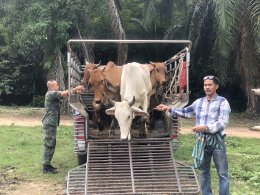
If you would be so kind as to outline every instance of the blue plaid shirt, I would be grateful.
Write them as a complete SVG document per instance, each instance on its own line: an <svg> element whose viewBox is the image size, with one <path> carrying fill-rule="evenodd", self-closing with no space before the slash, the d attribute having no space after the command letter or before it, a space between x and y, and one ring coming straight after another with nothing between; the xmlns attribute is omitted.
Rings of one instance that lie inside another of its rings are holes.
<svg viewBox="0 0 260 195"><path fill-rule="evenodd" d="M208 127L208 132L212 134L220 131L221 135L225 134L224 130L228 123L231 110L230 106L227 100L223 97L216 95L216 96L213 100L208 101L206 97L203 97L198 99L189 106L185 108L171 108L170 111L173 116L178 116L186 118L192 118L196 117L196 126L203 125L209 126Z"/></svg>

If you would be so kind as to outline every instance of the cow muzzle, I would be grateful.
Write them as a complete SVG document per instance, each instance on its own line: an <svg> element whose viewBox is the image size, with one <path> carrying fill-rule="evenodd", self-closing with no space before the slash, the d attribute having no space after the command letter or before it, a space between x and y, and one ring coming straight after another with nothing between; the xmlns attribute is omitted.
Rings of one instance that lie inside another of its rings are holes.
<svg viewBox="0 0 260 195"><path fill-rule="evenodd" d="M166 80L162 80L161 82L160 80L160 85L162 85L166 84Z"/></svg>
<svg viewBox="0 0 260 195"><path fill-rule="evenodd" d="M100 102L99 100L100 103L96 103L96 102L97 101L93 102L93 109L96 110L96 111L101 109L101 100Z"/></svg>
<svg viewBox="0 0 260 195"><path fill-rule="evenodd" d="M95 104L101 104L101 100L97 100L96 102L95 100Z"/></svg>

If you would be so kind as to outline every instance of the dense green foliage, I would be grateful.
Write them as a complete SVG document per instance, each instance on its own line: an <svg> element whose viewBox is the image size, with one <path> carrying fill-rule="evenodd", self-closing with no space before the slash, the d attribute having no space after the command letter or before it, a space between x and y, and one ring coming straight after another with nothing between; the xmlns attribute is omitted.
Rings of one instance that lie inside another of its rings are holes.
<svg viewBox="0 0 260 195"><path fill-rule="evenodd" d="M119 16L116 21L108 5L112 0L56 0L52 1L32 0L3 0L0 5L0 91L2 104L31 104L36 96L42 96L46 90L45 85L46 79L62 73L62 83L66 82L66 44L69 39L74 38L112 39L118 37L115 22L120 23L127 39L189 39L193 43L191 59L191 84L192 100L202 94L202 77L207 74L214 74L220 76L222 83L222 94L230 100L232 108L246 110L254 114L260 111L260 100L251 93L250 89L260 87L260 51L260 28L259 21L260 0L148 0L114 0ZM182 48L179 46L162 48L147 46L129 46L128 61L135 60L146 62L150 60L165 60ZM83 64L85 59L94 59L95 63L101 60L104 64L108 60L116 60L117 53L115 48L105 45L98 46L88 45L78 45L76 50ZM64 72L59 71L64 68Z"/></svg>

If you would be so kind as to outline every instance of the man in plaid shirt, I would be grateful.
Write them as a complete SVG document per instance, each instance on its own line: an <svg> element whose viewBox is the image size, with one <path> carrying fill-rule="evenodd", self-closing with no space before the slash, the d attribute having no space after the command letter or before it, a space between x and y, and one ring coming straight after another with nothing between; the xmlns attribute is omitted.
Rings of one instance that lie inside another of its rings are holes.
<svg viewBox="0 0 260 195"><path fill-rule="evenodd" d="M229 195L229 187L228 164L226 152L225 141L225 129L228 123L229 119L229 115L231 111L230 106L228 102L225 98L218 95L216 91L219 87L219 79L212 75L204 77L204 91L206 96L198 99L189 106L185 108L173 108L169 106L162 104L158 105L155 109L162 111L168 111L174 116L178 116L186 118L196 118L196 126L191 129L196 133L196 143L194 147L192 156L194 157L194 167L201 169L201 179L202 195L212 195L211 183L210 166L212 156L219 176L219 195Z"/></svg>

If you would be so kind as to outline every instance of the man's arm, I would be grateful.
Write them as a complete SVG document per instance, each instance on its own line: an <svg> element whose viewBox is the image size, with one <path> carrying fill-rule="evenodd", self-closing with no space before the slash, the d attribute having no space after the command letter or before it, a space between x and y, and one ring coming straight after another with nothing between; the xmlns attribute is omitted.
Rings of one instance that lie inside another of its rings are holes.
<svg viewBox="0 0 260 195"><path fill-rule="evenodd" d="M193 104L185 108L173 108L169 106L163 104L157 105L155 109L159 111L169 111L172 115L173 116L177 116L187 118L193 118L195 113L194 114L194 110L195 102Z"/></svg>
<svg viewBox="0 0 260 195"><path fill-rule="evenodd" d="M80 86L76 86L76 87L71 89L71 92L74 93L82 93L85 89L83 85L78 85ZM61 96L63 97L67 97L69 95L69 91L67 90L63 91L60 91Z"/></svg>

